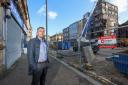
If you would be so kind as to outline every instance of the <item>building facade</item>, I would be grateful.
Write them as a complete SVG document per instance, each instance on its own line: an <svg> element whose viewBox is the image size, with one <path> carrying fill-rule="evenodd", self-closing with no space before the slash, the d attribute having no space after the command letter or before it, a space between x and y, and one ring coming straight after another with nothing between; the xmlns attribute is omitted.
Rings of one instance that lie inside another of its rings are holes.
<svg viewBox="0 0 128 85"><path fill-rule="evenodd" d="M50 42L54 42L63 41L63 33L58 33L50 37Z"/></svg>
<svg viewBox="0 0 128 85"><path fill-rule="evenodd" d="M69 27L68 27L64 29L63 30L63 41L69 41L69 34L70 36L69 31Z"/></svg>
<svg viewBox="0 0 128 85"><path fill-rule="evenodd" d="M87 20L90 15L90 12L88 12L84 14L83 17L83 28L84 26L85 25Z"/></svg>
<svg viewBox="0 0 128 85"><path fill-rule="evenodd" d="M88 11L86 14L84 14L82 19L73 23L67 27L68 28L63 29L63 40L64 42L67 41L71 44L72 47L77 47L78 45L77 39L80 37L83 30L84 26L85 25L88 18L90 14Z"/></svg>
<svg viewBox="0 0 128 85"><path fill-rule="evenodd" d="M87 19L85 18L82 19L78 21L77 33L77 37L78 39L81 35L81 31L82 32Z"/></svg>
<svg viewBox="0 0 128 85"><path fill-rule="evenodd" d="M81 33L83 30L85 22L82 22L86 20L85 19L82 19L74 23L69 26L69 40L71 44L72 47L77 47L78 45L77 39L80 37Z"/></svg>
<svg viewBox="0 0 128 85"><path fill-rule="evenodd" d="M29 17L27 5L27 1L25 0L24 1L20 0L1 0L0 3L0 40L1 46L5 46L4 47L3 49L0 49L0 69L2 65L2 67L6 68L4 69L8 69L21 57L21 53L23 52L23 49L25 45L25 43L27 43L26 39L27 39L29 30L31 30L31 26L29 21Z"/></svg>
<svg viewBox="0 0 128 85"><path fill-rule="evenodd" d="M52 46L52 48L57 48L58 47L58 43L61 42L62 44L63 40L63 33L56 33L55 35L51 36L50 37L50 46Z"/></svg>
<svg viewBox="0 0 128 85"><path fill-rule="evenodd" d="M69 35L70 33L69 38L70 40L77 39L77 34L78 22L76 22L72 24L69 26Z"/></svg>
<svg viewBox="0 0 128 85"><path fill-rule="evenodd" d="M119 25L119 27L117 31L117 34L118 46L126 46L124 47L128 46L128 21L125 22Z"/></svg>
<svg viewBox="0 0 128 85"><path fill-rule="evenodd" d="M119 39L120 38L128 38L128 21L124 22L123 24L119 25L120 28L118 30L118 35L117 33Z"/></svg>
<svg viewBox="0 0 128 85"><path fill-rule="evenodd" d="M105 0L99 0L97 4L95 9L94 10L92 24L91 30L89 31L94 32L95 32L97 33L92 33L91 36L91 38L96 38L100 36L114 35L114 33L115 29L109 30L107 29L111 29L113 27L118 27L118 7L110 3ZM96 32L97 31L102 31L100 32Z"/></svg>

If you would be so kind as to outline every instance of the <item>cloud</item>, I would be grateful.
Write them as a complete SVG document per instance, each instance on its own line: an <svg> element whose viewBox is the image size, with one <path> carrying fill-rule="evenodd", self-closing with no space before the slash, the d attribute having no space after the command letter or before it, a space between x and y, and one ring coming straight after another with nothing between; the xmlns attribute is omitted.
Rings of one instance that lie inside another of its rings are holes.
<svg viewBox="0 0 128 85"><path fill-rule="evenodd" d="M96 0L91 0L91 2L98 1Z"/></svg>
<svg viewBox="0 0 128 85"><path fill-rule="evenodd" d="M51 19L57 19L55 18L59 15L55 12L51 11L48 12L48 17Z"/></svg>
<svg viewBox="0 0 128 85"><path fill-rule="evenodd" d="M36 12L39 14L40 14L46 11L45 8L46 10L46 5L42 5L42 7Z"/></svg>
<svg viewBox="0 0 128 85"><path fill-rule="evenodd" d="M105 0L107 1L119 7L118 8L119 13L120 13L128 11L128 0ZM98 1L96 0L91 0L91 2Z"/></svg>
<svg viewBox="0 0 128 85"><path fill-rule="evenodd" d="M124 19L124 17L127 17L122 14L128 14L128 0L106 0L106 1L111 3L118 7L119 19L119 23L121 23L127 20L127 18ZM94 2L98 0L92 0L90 1L94 3Z"/></svg>
<svg viewBox="0 0 128 85"><path fill-rule="evenodd" d="M43 5L37 12L37 14L46 16L46 5ZM56 18L58 15L58 13L53 11L48 11L48 18L51 19L56 19Z"/></svg>
<svg viewBox="0 0 128 85"><path fill-rule="evenodd" d="M118 9L119 13L120 13L128 11L128 0L112 0L112 3L117 6L118 6Z"/></svg>

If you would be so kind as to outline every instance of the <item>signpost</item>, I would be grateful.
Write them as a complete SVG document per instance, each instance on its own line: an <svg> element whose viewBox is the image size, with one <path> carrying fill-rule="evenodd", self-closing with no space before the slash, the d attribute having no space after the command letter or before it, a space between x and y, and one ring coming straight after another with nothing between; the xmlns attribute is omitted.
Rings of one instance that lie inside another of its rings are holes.
<svg viewBox="0 0 128 85"><path fill-rule="evenodd" d="M116 36L112 35L114 36L107 36L99 37L98 40L99 48L116 48L117 46L116 45L117 43Z"/></svg>

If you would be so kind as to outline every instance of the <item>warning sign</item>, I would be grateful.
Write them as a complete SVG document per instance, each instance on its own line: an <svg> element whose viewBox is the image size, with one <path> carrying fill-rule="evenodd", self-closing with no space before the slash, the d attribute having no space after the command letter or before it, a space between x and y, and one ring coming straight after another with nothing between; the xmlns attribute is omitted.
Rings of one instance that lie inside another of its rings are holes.
<svg viewBox="0 0 128 85"><path fill-rule="evenodd" d="M100 48L115 48L117 43L116 36L102 36L104 37L99 37L98 39L98 43Z"/></svg>

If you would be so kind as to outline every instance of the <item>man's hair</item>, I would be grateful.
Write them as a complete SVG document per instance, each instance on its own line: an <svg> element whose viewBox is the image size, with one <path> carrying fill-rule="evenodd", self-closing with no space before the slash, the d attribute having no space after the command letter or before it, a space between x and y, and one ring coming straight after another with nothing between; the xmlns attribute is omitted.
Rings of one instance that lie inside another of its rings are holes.
<svg viewBox="0 0 128 85"><path fill-rule="evenodd" d="M38 26L37 31L40 29L46 29L43 27L39 27Z"/></svg>
<svg viewBox="0 0 128 85"><path fill-rule="evenodd" d="M43 27L38 27L37 29L37 33L39 29L46 29ZM45 41L45 36L43 38ZM37 38L37 35L36 36Z"/></svg>

